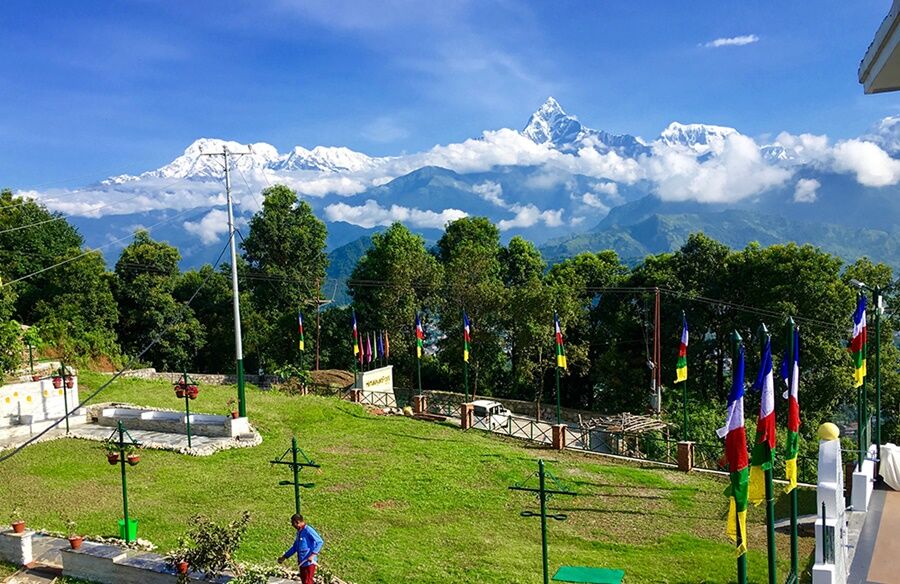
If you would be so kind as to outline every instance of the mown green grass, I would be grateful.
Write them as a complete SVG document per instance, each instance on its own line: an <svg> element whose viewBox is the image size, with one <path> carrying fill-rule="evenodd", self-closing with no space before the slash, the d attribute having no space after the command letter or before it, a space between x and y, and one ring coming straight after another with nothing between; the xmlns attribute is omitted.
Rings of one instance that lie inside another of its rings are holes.
<svg viewBox="0 0 900 584"><path fill-rule="evenodd" d="M323 469L303 472L303 480L316 482L313 489L304 491L303 511L327 541L321 557L323 567L355 583L443 583L454 581L504 584L541 582L539 520L519 517L521 509L536 510L534 498L507 489L535 471L537 459L543 457L554 474L581 496L554 498L550 509L570 515L567 522L550 522L551 571L563 564L624 568L628 582L710 583L732 581L735 569L733 549L724 536L725 480L715 476L620 464L601 457L570 452L559 453L498 436L403 418L371 415L359 406L331 398L291 396L249 389L248 412L265 441L259 447L227 451L203 459L159 451L144 451L141 464L128 470L131 513L140 520L139 536L151 540L165 552L188 527L192 514L203 513L228 521L247 508L254 517L239 558L257 562L272 562L290 543L292 536L288 519L293 510L292 488L276 486L290 475L286 468L268 464L289 446L292 433L298 434L301 446ZM30 525L62 531L65 515L73 518L87 535L112 535L121 512L121 487L118 468L109 466L97 444L75 439L35 444L0 466L0 500L3 506L21 506ZM97 399L176 409L180 404L166 383L122 379L114 384ZM749 572L751 582L765 582L765 550L764 509L751 509ZM223 414L233 388L205 386L191 410ZM788 538L778 534L780 581L788 567ZM83 396L108 378L87 372L80 377ZM801 551L806 558L812 550L812 539L802 539ZM811 512L815 501L804 495L802 512Z"/></svg>

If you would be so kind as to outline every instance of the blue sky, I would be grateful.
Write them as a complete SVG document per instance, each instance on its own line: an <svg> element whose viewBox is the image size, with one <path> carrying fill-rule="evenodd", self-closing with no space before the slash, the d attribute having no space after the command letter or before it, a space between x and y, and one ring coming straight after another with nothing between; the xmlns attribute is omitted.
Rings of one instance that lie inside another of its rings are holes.
<svg viewBox="0 0 900 584"><path fill-rule="evenodd" d="M848 138L864 133L877 119L900 112L897 95L864 96L856 77L858 63L890 5L889 0L862 2L590 2L448 1L441 2L310 0L187 2L141 0L120 3L7 0L3 5L0 70L0 187L77 186L112 174L135 173L168 163L198 136L269 142L283 151L294 145L343 145L374 155L413 152L479 135L483 129L520 127L549 94L591 127L652 138L671 121L723 124L764 139L783 130ZM716 39L754 35L757 40L744 45L706 46Z"/></svg>

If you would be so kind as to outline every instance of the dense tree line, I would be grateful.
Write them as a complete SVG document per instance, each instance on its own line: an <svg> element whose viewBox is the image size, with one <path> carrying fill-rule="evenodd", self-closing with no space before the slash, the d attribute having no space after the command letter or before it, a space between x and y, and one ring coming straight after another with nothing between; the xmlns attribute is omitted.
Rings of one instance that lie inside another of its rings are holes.
<svg viewBox="0 0 900 584"><path fill-rule="evenodd" d="M801 327L802 407L806 430L811 433L820 422L841 415L855 400L847 344L856 291L849 283L854 278L884 289L889 307L897 301L891 268L862 259L850 265L809 245L750 246L737 252L701 234L692 235L678 251L650 256L634 267L623 264L614 252L583 253L548 267L533 243L516 236L503 245L498 228L483 217L452 221L434 247L399 223L373 236L371 246L355 267L348 288L362 331L388 331L397 385L414 387L416 370L413 325L417 311L423 317L427 349L422 365L425 388L462 389L462 311L466 311L473 325L470 385L478 394L544 401L554 399L554 341L551 331L555 311L565 332L569 368L562 377L563 405L606 412L646 412L650 402L650 340L653 335L654 287L662 290L661 314L663 409L674 421L681 420L681 389L672 383L683 312L690 324L689 405L695 437L710 439L721 418L730 380L730 333L738 330L748 350L748 382L759 361L760 324L765 320L780 364L786 314L795 316ZM180 271L178 250L140 230L109 272L98 252L85 252L83 238L62 216L6 190L0 196L0 276L13 284L0 288L0 363L7 371L18 365L23 345L18 323L36 326L46 354L72 360L121 362L160 338L140 360L163 370L230 371L234 347L229 264ZM326 281L325 226L289 187L275 186L264 191L263 209L252 218L238 257L246 368L271 370L300 365L296 328L298 309L305 314L308 368L318 347L322 368L352 368L349 306L328 306L321 311L320 345L316 347L315 317ZM896 367L899 355L893 341L898 317L888 310L881 328L883 396L887 436L896 439L900 384ZM754 412L756 396L751 391L747 411Z"/></svg>

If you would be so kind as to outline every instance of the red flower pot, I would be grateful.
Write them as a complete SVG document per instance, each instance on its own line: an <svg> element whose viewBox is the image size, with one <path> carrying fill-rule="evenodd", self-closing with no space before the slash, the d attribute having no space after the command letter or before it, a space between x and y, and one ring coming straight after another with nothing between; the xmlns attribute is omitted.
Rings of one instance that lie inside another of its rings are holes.
<svg viewBox="0 0 900 584"><path fill-rule="evenodd" d="M189 566L188 562L185 561L181 561L176 564L176 567L178 574L187 574Z"/></svg>
<svg viewBox="0 0 900 584"><path fill-rule="evenodd" d="M182 400L185 396L185 390L179 387L175 389L176 397Z"/></svg>
<svg viewBox="0 0 900 584"><path fill-rule="evenodd" d="M65 381L65 383L66 387L70 389L74 387L74 379L71 377L67 377Z"/></svg>
<svg viewBox="0 0 900 584"><path fill-rule="evenodd" d="M31 375L32 381L39 381L41 380L41 376L39 375Z"/></svg>
<svg viewBox="0 0 900 584"><path fill-rule="evenodd" d="M61 377L53 377L52 379L52 383L54 387L54 388L58 389L62 387L63 381Z"/></svg>
<svg viewBox="0 0 900 584"><path fill-rule="evenodd" d="M126 461L130 466L134 466L138 464L140 460L140 456L135 454L132 454L127 456Z"/></svg>
<svg viewBox="0 0 900 584"><path fill-rule="evenodd" d="M237 411L232 411L231 413L232 419L237 419L239 416L239 412Z"/></svg>
<svg viewBox="0 0 900 584"><path fill-rule="evenodd" d="M25 530L26 525L24 521L20 520L12 523L11 526L12 527L14 532L19 534L24 532Z"/></svg>
<svg viewBox="0 0 900 584"><path fill-rule="evenodd" d="M73 550L76 550L80 548L83 542L83 537L79 536L73 536L68 538L70 545Z"/></svg>
<svg viewBox="0 0 900 584"><path fill-rule="evenodd" d="M199 393L199 389L196 385L192 385L187 387L187 396L192 400L197 398Z"/></svg>
<svg viewBox="0 0 900 584"><path fill-rule="evenodd" d="M107 459L110 465L114 465L118 463L120 458L120 454L116 452L112 452L107 454Z"/></svg>

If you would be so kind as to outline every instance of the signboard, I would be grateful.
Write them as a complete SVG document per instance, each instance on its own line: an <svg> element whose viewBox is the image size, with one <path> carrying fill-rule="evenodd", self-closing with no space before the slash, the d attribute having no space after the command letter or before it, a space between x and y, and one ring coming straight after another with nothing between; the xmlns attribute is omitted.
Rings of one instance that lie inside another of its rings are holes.
<svg viewBox="0 0 900 584"><path fill-rule="evenodd" d="M393 393L394 388L393 384L392 365L387 366L363 372L357 372L355 389L361 389L366 392L378 392Z"/></svg>

